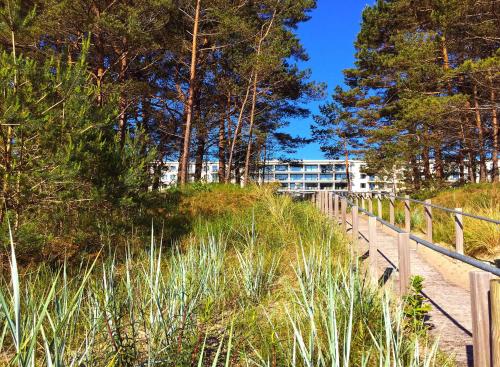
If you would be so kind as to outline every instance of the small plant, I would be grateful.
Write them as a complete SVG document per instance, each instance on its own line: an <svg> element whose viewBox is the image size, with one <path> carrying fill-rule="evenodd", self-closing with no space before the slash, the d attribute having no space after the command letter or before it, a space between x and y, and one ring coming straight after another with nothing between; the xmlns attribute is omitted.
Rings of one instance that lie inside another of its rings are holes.
<svg viewBox="0 0 500 367"><path fill-rule="evenodd" d="M404 298L404 316L408 323L408 326L412 331L419 332L427 329L425 322L428 314L432 308L429 304L425 303L425 299L422 294L424 278L418 275L412 277L410 281L410 291Z"/></svg>

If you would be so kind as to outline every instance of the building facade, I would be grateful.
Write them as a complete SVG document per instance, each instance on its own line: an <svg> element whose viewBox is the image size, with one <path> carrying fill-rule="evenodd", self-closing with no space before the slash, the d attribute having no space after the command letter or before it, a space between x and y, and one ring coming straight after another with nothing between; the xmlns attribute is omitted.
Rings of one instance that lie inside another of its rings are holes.
<svg viewBox="0 0 500 367"><path fill-rule="evenodd" d="M256 182L263 183L278 182L282 191L348 190L348 181L345 161L339 160L304 160L293 162L269 161L259 169L259 173L252 180ZM349 160L349 172L351 184L351 190L355 192L382 191L392 191L394 183L386 179L364 173L363 169L366 163L360 160ZM164 186L175 185L177 181L178 162L167 162L162 181ZM218 162L208 162L203 165L202 172L202 180L206 182L218 182ZM190 164L189 169L190 181L194 179L194 164Z"/></svg>

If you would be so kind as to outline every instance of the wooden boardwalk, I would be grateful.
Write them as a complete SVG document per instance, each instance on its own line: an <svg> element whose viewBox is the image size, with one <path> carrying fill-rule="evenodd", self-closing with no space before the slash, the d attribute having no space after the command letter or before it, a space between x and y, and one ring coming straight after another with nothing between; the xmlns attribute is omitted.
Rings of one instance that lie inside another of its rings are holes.
<svg viewBox="0 0 500 367"><path fill-rule="evenodd" d="M432 307L428 323L431 327L431 332L439 341L440 349L455 357L458 366L473 366L472 351L472 322L470 302L470 293L466 288L452 284L446 280L440 270L426 261L419 252L418 245L411 240L410 258L411 258L411 275L420 275L424 277L424 289L423 293ZM398 253L396 241L396 236L394 232L377 224L377 240L378 254L377 261L379 277L390 274L384 286L391 287L394 292L398 292L399 273L396 271L398 262ZM358 242L359 253L365 253L368 249L367 239L368 235L368 221L366 216L359 215L359 230L360 234Z"/></svg>

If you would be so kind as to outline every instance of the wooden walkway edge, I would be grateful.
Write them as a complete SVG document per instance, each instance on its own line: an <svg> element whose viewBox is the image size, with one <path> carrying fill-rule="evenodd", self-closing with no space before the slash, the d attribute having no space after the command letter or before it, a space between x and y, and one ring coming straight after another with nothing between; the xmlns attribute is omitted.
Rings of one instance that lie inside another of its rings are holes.
<svg viewBox="0 0 500 367"><path fill-rule="evenodd" d="M424 257L419 254L418 245L410 240L411 274L424 276L424 287L423 294L432 307L429 314L430 318L427 322L430 326L431 335L438 338L440 349L454 357L458 366L473 366L472 343L472 319L470 309L471 296L468 290L448 282L443 276L440 271L426 261ZM375 260L378 272L381 277L380 281L387 279L386 286L392 287L394 293L399 293L400 274L397 270L398 258L397 234L389 230L385 230L377 225L376 232L377 256ZM362 253L368 251L369 226L367 216L359 216L359 222L358 226L359 234L358 246Z"/></svg>

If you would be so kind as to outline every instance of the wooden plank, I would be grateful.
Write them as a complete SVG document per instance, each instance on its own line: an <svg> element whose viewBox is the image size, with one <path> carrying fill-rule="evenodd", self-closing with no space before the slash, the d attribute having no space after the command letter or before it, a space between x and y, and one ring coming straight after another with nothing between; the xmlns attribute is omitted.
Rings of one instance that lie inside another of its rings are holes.
<svg viewBox="0 0 500 367"><path fill-rule="evenodd" d="M474 367L491 367L491 362L490 327L489 301L490 281L493 277L492 274L482 271L473 271L469 273L471 297L473 352L474 362Z"/></svg>
<svg viewBox="0 0 500 367"><path fill-rule="evenodd" d="M426 205L424 207L425 216L426 224L426 238L429 242L433 243L433 233L432 212L432 207L430 206L431 202L431 199L426 199L428 200L425 200Z"/></svg>
<svg viewBox="0 0 500 367"><path fill-rule="evenodd" d="M405 230L406 232L410 232L411 230L411 213L410 206L409 195L405 195L404 207L405 219Z"/></svg>
<svg viewBox="0 0 500 367"><path fill-rule="evenodd" d="M326 216L327 214L328 209L327 196L327 192L325 191L323 191L323 212L324 212Z"/></svg>
<svg viewBox="0 0 500 367"><path fill-rule="evenodd" d="M368 196L368 207L369 209L368 208L369 213L373 214L373 206L372 193L369 193Z"/></svg>
<svg viewBox="0 0 500 367"><path fill-rule="evenodd" d="M490 294L491 316L491 342L493 350L492 351L492 367L500 367L500 279L497 278L490 280Z"/></svg>
<svg viewBox="0 0 500 367"><path fill-rule="evenodd" d="M455 238L456 251L457 253L464 254L464 240L463 221L463 217L461 213L455 213L454 218L455 216L455 230L456 240ZM455 208L456 211L460 212L463 210L460 208Z"/></svg>
<svg viewBox="0 0 500 367"><path fill-rule="evenodd" d="M341 200L341 222L342 228L345 232L347 229L346 213L347 211L347 201L345 197L342 197Z"/></svg>
<svg viewBox="0 0 500 367"><path fill-rule="evenodd" d="M361 207L364 211L366 209L365 206L365 195L363 192L361 195Z"/></svg>
<svg viewBox="0 0 500 367"><path fill-rule="evenodd" d="M378 269L377 260L378 256L377 251L378 253L377 242L377 232L376 225L377 221L375 216L371 216L368 218L369 234L369 260L370 274L373 280L377 282L378 273Z"/></svg>
<svg viewBox="0 0 500 367"><path fill-rule="evenodd" d="M395 195L391 194L389 200L389 212L390 210L389 217L389 221L391 225L394 225L395 223L395 207L394 196Z"/></svg>
<svg viewBox="0 0 500 367"><path fill-rule="evenodd" d="M331 191L328 191L327 194L327 205L329 219L333 217L333 195Z"/></svg>
<svg viewBox="0 0 500 367"><path fill-rule="evenodd" d="M338 221L338 217L339 201L339 196L338 194L334 194L334 215L337 221Z"/></svg>
<svg viewBox="0 0 500 367"><path fill-rule="evenodd" d="M378 217L383 218L383 210L382 203L381 194L378 194L377 199L377 213Z"/></svg>
<svg viewBox="0 0 500 367"><path fill-rule="evenodd" d="M330 199L329 192L327 191L325 191L325 214L328 216L330 216L330 205L328 201L329 197Z"/></svg>
<svg viewBox="0 0 500 367"><path fill-rule="evenodd" d="M398 243L398 258L399 280L400 284L399 285L400 295L403 296L407 294L409 290L410 282L411 271L410 258L410 235L407 231L403 233L398 233L397 241Z"/></svg>
<svg viewBox="0 0 500 367"><path fill-rule="evenodd" d="M351 209L352 221L352 231L353 245L356 245L359 237L359 221L358 210L358 206L354 205Z"/></svg>

